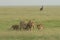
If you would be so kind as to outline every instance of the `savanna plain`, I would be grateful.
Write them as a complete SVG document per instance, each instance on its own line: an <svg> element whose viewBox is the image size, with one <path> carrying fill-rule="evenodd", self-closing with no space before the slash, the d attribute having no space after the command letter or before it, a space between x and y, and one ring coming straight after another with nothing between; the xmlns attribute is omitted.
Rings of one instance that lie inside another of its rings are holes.
<svg viewBox="0 0 60 40"><path fill-rule="evenodd" d="M1 5L0 10L0 40L60 40L60 6L44 6L44 7L43 11L40 11L40 6L8 6L2 7ZM44 25L44 29L42 30L37 30L36 26L35 29L32 29L32 31L22 31L18 30L20 31L13 30L9 30L9 28L12 26L10 25L19 24L20 20L26 20L26 21L30 20L34 20L34 22L38 24L38 23L42 23Z"/></svg>

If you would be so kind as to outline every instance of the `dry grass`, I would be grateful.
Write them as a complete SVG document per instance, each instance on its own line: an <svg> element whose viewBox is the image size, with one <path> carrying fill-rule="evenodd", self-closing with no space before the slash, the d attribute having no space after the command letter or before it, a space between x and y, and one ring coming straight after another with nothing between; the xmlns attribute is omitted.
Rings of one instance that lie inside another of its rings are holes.
<svg viewBox="0 0 60 40"><path fill-rule="evenodd" d="M0 7L0 40L60 40L60 31L59 33L60 29L60 6L56 6L54 7L50 6L52 7L45 6L43 11L39 11L39 8L41 7L36 7L38 6L34 7ZM11 25L15 24L19 24L19 21L22 20L26 20L27 21L31 19L35 21L35 23L43 23L43 24L45 28L46 29L43 29L42 31L38 31L35 27L35 29L31 31L16 31L8 30L8 27L9 29Z"/></svg>

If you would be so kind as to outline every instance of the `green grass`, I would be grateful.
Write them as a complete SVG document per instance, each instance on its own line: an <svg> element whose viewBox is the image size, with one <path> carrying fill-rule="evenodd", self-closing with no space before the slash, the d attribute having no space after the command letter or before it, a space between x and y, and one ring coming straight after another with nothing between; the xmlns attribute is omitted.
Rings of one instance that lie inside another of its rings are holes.
<svg viewBox="0 0 60 40"><path fill-rule="evenodd" d="M45 29L41 31L5 31L0 33L0 40L60 40L60 34L59 36L60 32L59 33L60 29L58 28L59 29L55 28L50 28L52 29Z"/></svg>
<svg viewBox="0 0 60 40"><path fill-rule="evenodd" d="M29 7L25 6L26 7L19 6L21 7L15 6L17 7L0 7L0 40L60 40L60 6L45 6L43 11L39 11L39 8L41 7L35 6L29 6L31 7L27 6ZM10 25L17 24L19 25L20 20L26 20L27 21L31 19L34 20L34 21L36 24L41 23L44 25L44 29L41 31L42 30L38 31L35 27L35 29L31 31L13 31L8 29L12 26Z"/></svg>

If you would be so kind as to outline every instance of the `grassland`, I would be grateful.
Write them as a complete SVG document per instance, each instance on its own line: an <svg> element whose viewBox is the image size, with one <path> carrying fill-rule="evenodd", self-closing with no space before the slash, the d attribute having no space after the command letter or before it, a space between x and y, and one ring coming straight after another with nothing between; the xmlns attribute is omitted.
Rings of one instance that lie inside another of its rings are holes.
<svg viewBox="0 0 60 40"><path fill-rule="evenodd" d="M18 6L14 7L0 7L0 40L60 40L60 6L45 6L43 11L40 11L39 8L41 7L33 6L28 7L30 6L26 7L28 6L22 7L23 6L17 7ZM41 31L38 31L37 29L30 31L16 31L8 30L11 26L11 25L15 24L19 24L19 21L22 20L26 20L27 21L31 19L35 21L35 23L42 23L43 24L45 28Z"/></svg>

